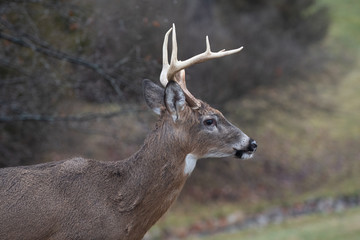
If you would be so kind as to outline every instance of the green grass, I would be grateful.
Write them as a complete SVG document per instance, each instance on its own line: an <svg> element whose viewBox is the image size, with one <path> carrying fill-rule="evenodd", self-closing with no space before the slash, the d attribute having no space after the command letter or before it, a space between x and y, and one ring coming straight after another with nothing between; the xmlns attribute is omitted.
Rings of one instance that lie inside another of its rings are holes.
<svg viewBox="0 0 360 240"><path fill-rule="evenodd" d="M222 234L218 234L210 237L196 238L188 238L194 240L202 239L207 240L232 240L236 239L247 240L320 240L337 240L341 239L352 240L358 240L360 235L360 208L346 210L342 213L320 214L299 217L297 218L288 220L281 224L274 225L270 225L267 227L254 229L250 229L234 233Z"/></svg>

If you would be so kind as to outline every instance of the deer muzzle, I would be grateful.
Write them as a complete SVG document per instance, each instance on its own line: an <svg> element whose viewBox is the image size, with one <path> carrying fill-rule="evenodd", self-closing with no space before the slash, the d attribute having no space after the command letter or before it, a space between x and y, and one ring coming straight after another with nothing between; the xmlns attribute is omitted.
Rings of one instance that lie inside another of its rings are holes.
<svg viewBox="0 0 360 240"><path fill-rule="evenodd" d="M248 144L246 148L244 149L235 149L234 147L235 152L235 156L242 159L247 159L252 158L254 154L257 149L257 145L256 141L250 138L248 142Z"/></svg>

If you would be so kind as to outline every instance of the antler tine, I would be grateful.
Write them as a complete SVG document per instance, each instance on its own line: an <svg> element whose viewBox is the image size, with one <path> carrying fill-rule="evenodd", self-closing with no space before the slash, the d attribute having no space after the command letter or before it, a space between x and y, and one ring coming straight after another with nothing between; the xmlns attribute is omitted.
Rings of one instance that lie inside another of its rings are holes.
<svg viewBox="0 0 360 240"><path fill-rule="evenodd" d="M163 63L162 70L160 76L160 82L165 88L168 82L167 74L170 66L168 60L168 37L172 30L172 28L170 28L165 35L164 39L162 52L163 54Z"/></svg>
<svg viewBox="0 0 360 240"><path fill-rule="evenodd" d="M177 46L176 31L175 24L173 24L172 29L171 27L165 35L163 45L163 64L162 71L160 75L160 81L165 88L169 80L173 79L175 74L179 71L182 70L177 68L178 63L177 54L178 51ZM172 36L172 43L171 60L169 65L168 58L168 38L171 31L173 31Z"/></svg>
<svg viewBox="0 0 360 240"><path fill-rule="evenodd" d="M177 44L176 31L175 24L173 24L172 30L173 28L172 39L172 50L171 57L170 68L172 65L175 69L175 66L178 62L177 56L178 50Z"/></svg>

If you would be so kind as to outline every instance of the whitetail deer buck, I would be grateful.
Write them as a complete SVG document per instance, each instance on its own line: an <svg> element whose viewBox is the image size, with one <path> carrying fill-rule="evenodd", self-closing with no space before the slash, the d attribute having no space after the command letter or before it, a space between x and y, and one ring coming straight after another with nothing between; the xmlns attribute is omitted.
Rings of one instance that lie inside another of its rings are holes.
<svg viewBox="0 0 360 240"><path fill-rule="evenodd" d="M175 26L165 34L163 49L163 67L160 80L165 90L148 80L144 80L143 88L146 102L160 117L154 130L149 134L140 150L126 160L112 162L102 162L79 158L63 161L24 167L0 169L0 240L55 239L141 239L153 224L163 215L178 196L186 180L194 168L197 160L201 158L235 156L239 158L251 158L257 147L256 142L248 137L239 129L226 120L220 112L194 97L186 88L184 69L197 63L239 52L241 48L229 51L211 52L209 42L206 38L207 48L205 52L182 62L177 60L177 48ZM173 49L169 66L167 49L168 37L172 30Z"/></svg>

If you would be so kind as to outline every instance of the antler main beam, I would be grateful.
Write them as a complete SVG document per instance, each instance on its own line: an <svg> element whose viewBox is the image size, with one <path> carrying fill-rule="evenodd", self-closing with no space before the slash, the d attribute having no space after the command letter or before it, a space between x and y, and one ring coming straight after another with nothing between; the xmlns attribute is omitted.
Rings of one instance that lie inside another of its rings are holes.
<svg viewBox="0 0 360 240"><path fill-rule="evenodd" d="M160 80L161 84L165 87L169 80L175 80L180 84L184 91L185 95L190 94L190 96L187 96L187 99L191 99L196 101L196 98L192 96L190 92L187 90L185 80L185 73L179 71L183 71L187 68L195 64L203 62L211 59L218 58L226 56L237 53L243 49L243 47L231 50L225 51L225 49L221 50L217 52L212 52L209 41L208 36L206 36L206 50L202 53L194 56L184 61L178 60L177 57L178 48L177 47L176 33L175 24L173 24L172 28L169 29L165 35L163 45L163 65L162 70L160 76ZM172 30L172 47L171 60L169 65L168 58L168 37ZM180 80L176 77L176 73L180 72Z"/></svg>

